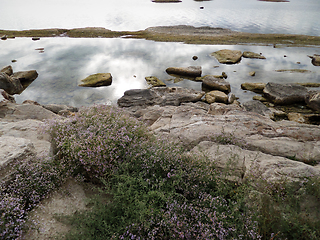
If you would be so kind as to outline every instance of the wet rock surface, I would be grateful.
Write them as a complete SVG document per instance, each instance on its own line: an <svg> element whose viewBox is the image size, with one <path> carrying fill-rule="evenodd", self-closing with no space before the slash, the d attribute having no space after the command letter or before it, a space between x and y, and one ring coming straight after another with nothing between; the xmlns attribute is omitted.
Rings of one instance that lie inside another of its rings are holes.
<svg viewBox="0 0 320 240"><path fill-rule="evenodd" d="M112 83L112 77L110 73L98 73L89 76L81 81L82 83L78 85L80 86L83 87L93 87L110 86Z"/></svg>

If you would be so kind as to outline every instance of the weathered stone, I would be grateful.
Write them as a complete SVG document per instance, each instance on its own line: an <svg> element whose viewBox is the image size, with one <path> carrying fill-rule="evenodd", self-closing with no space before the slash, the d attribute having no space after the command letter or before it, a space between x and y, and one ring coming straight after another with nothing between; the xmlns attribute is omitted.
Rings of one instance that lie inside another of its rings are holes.
<svg viewBox="0 0 320 240"><path fill-rule="evenodd" d="M313 92L315 91L311 92L306 96L305 101L308 106L313 109L320 112L320 92Z"/></svg>
<svg viewBox="0 0 320 240"><path fill-rule="evenodd" d="M166 69L166 71L168 74L172 74L184 76L191 77L200 77L202 73L202 69L201 66L191 66L187 67L170 67Z"/></svg>
<svg viewBox="0 0 320 240"><path fill-rule="evenodd" d="M0 71L1 72L5 73L9 76L11 76L13 74L13 70L11 65L10 65L3 67Z"/></svg>
<svg viewBox="0 0 320 240"><path fill-rule="evenodd" d="M164 86L165 88L166 84L161 81L161 80L154 76L148 76L150 77L145 77L146 80L148 84L154 87L160 87Z"/></svg>
<svg viewBox="0 0 320 240"><path fill-rule="evenodd" d="M13 78L9 77L6 73L0 73L0 89L1 89L5 90L8 94L12 95L21 93L23 91L23 87L19 80L17 78Z"/></svg>
<svg viewBox="0 0 320 240"><path fill-rule="evenodd" d="M152 105L171 105L178 106L184 102L197 102L202 98L205 93L197 91L190 89L179 88L159 87L149 89L143 89L129 90L125 92L123 97L118 100L118 105L121 107L132 107L136 106L145 107Z"/></svg>
<svg viewBox="0 0 320 240"><path fill-rule="evenodd" d="M248 51L244 51L242 55L243 57L247 58L262 59L266 59L265 57L258 53L256 53Z"/></svg>
<svg viewBox="0 0 320 240"><path fill-rule="evenodd" d="M307 56L310 57L312 59L311 62L314 66L320 66L320 55L313 54L315 55L311 56Z"/></svg>
<svg viewBox="0 0 320 240"><path fill-rule="evenodd" d="M110 73L99 73L91 75L86 78L80 81L83 83L78 85L80 86L83 87L95 87L108 86L112 84L112 77Z"/></svg>
<svg viewBox="0 0 320 240"><path fill-rule="evenodd" d="M216 102L224 103L228 103L228 95L227 95L223 92L215 90L213 91L211 91L205 94L205 101L210 104Z"/></svg>
<svg viewBox="0 0 320 240"><path fill-rule="evenodd" d="M266 86L263 91L265 97L270 101L271 101L276 104L281 105L285 105L297 103L302 102L304 102L306 97L308 94L308 89L304 87L297 84L281 84L269 82Z"/></svg>
<svg viewBox="0 0 320 240"><path fill-rule="evenodd" d="M217 90L222 91L227 93L231 92L231 90L230 83L226 82L225 80L220 78L216 78L212 75L208 75L204 77L202 81L202 87L206 89L213 90Z"/></svg>
<svg viewBox="0 0 320 240"><path fill-rule="evenodd" d="M266 84L264 83L251 83L245 82L247 83L242 83L241 85L241 89L245 90L254 91L252 92L262 93L264 88L265 88Z"/></svg>
<svg viewBox="0 0 320 240"><path fill-rule="evenodd" d="M253 100L257 100L261 102L265 102L269 101L265 98L259 95L255 95L257 96L253 96Z"/></svg>
<svg viewBox="0 0 320 240"><path fill-rule="evenodd" d="M252 100L252 101L245 102L242 104L243 108L247 111L254 112L262 115L265 116L272 118L272 113L270 109L262 103L261 102L256 100Z"/></svg>
<svg viewBox="0 0 320 240"><path fill-rule="evenodd" d="M0 90L0 103L6 101L8 101L12 103L15 103L15 101L14 97L7 93L5 90L1 89Z"/></svg>
<svg viewBox="0 0 320 240"><path fill-rule="evenodd" d="M36 70L31 70L27 71L22 71L13 73L12 78L14 78L18 79L23 87L23 89L26 89L38 76L38 74Z"/></svg>
<svg viewBox="0 0 320 240"><path fill-rule="evenodd" d="M220 50L212 53L210 54L215 57L220 63L229 64L233 64L237 63L241 60L242 54L242 52L238 50L234 50L222 49L224 50Z"/></svg>
<svg viewBox="0 0 320 240"><path fill-rule="evenodd" d="M304 117L301 113L297 113L291 112L292 113L288 113L287 116L289 121L294 121L300 123L305 123L306 121Z"/></svg>
<svg viewBox="0 0 320 240"><path fill-rule="evenodd" d="M220 103L214 103L210 104L210 109L208 110L208 114L215 115L224 115L230 112L235 111L243 111L243 108L240 106L236 104L224 105L226 104Z"/></svg>

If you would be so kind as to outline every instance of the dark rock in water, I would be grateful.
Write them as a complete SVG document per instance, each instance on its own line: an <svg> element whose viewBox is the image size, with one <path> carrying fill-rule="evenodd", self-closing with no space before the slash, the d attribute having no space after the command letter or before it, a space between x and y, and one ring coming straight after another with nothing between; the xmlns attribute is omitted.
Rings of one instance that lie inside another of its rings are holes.
<svg viewBox="0 0 320 240"><path fill-rule="evenodd" d="M3 37L2 35L0 39L3 40L7 40L7 35L3 35Z"/></svg>
<svg viewBox="0 0 320 240"><path fill-rule="evenodd" d="M307 56L309 57L313 60L311 61L314 66L320 66L320 55L313 54L315 55L311 56Z"/></svg>
<svg viewBox="0 0 320 240"><path fill-rule="evenodd" d="M202 73L202 69L201 66L191 66L187 67L170 67L166 69L166 71L168 74L172 74L184 76L191 77L200 77Z"/></svg>
<svg viewBox="0 0 320 240"><path fill-rule="evenodd" d="M180 0L152 0L152 2L159 3L178 3L183 1Z"/></svg>
<svg viewBox="0 0 320 240"><path fill-rule="evenodd" d="M219 78L216 78L212 75L208 75L204 77L202 81L202 87L211 90L218 90L229 93L231 90L230 83L229 83L223 79Z"/></svg>
<svg viewBox="0 0 320 240"><path fill-rule="evenodd" d="M308 94L308 90L304 87L297 84L292 83L286 84L281 84L270 82L268 83L267 83L263 91L264 96L270 101L274 102L275 104L282 105L287 105L301 102L305 102L305 98Z"/></svg>
<svg viewBox="0 0 320 240"><path fill-rule="evenodd" d="M21 93L24 90L22 85L18 79L16 78L12 78L5 73L0 73L0 89L1 89L5 90L8 94L12 95Z"/></svg>
<svg viewBox="0 0 320 240"><path fill-rule="evenodd" d="M112 77L110 73L99 73L91 75L86 78L80 81L83 83L78 85L80 86L83 87L95 87L108 86L112 84Z"/></svg>
<svg viewBox="0 0 320 240"><path fill-rule="evenodd" d="M219 62L219 63L230 64L234 64L240 62L242 56L242 52L238 50L234 50L225 49L221 50L211 53L211 55L215 57Z"/></svg>
<svg viewBox="0 0 320 240"><path fill-rule="evenodd" d="M249 51L245 51L242 56L246 58L261 59L266 59L265 57L258 53L251 52Z"/></svg>
<svg viewBox="0 0 320 240"><path fill-rule="evenodd" d="M141 89L129 90L125 92L123 97L118 100L118 105L121 107L139 107L144 108L148 106L155 105L162 105L160 106L169 105L178 106L182 103L187 102L196 102L200 100L203 96L205 92L201 92L190 89L179 88L161 87L157 87L150 89Z"/></svg>
<svg viewBox="0 0 320 240"><path fill-rule="evenodd" d="M166 84L156 77L154 76L148 76L150 77L145 77L146 80L148 84L154 87L165 87L166 85Z"/></svg>
<svg viewBox="0 0 320 240"><path fill-rule="evenodd" d="M32 37L33 42L34 41L36 41L40 40L40 37Z"/></svg>
<svg viewBox="0 0 320 240"><path fill-rule="evenodd" d="M5 73L9 76L11 76L13 74L13 70L11 65L9 65L7 66L2 68L0 71L1 72Z"/></svg>
<svg viewBox="0 0 320 240"><path fill-rule="evenodd" d="M312 92L311 92L306 96L305 101L308 106L313 109L320 112L320 92L318 91L314 91Z"/></svg>
<svg viewBox="0 0 320 240"><path fill-rule="evenodd" d="M27 88L38 76L38 74L36 70L31 70L29 71L22 71L13 73L12 78L17 78L20 82L22 85L24 89L23 90Z"/></svg>
<svg viewBox="0 0 320 240"><path fill-rule="evenodd" d="M192 58L193 60L197 60L199 58L197 56L193 56Z"/></svg>

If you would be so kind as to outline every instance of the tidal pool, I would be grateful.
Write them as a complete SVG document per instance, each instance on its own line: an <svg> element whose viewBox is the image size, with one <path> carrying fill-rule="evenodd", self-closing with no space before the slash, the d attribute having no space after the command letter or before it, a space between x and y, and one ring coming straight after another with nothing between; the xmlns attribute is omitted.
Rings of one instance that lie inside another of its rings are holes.
<svg viewBox="0 0 320 240"><path fill-rule="evenodd" d="M14 72L35 69L39 74L38 78L20 95L14 95L19 104L27 99L33 100L43 104L55 103L76 106L86 106L98 103L115 103L127 89L148 88L145 80L146 76L155 76L162 80L169 86L177 86L201 90L201 83L185 79L179 82L174 82L175 77L168 75L165 71L167 67L202 66L202 76L209 74L218 75L225 71L228 76L227 81L231 83L232 92L238 97L241 102L251 100L255 93L241 90L240 85L244 82L315 82L320 83L320 67L313 66L308 55L320 54L320 47L295 48L266 46L244 45L190 45L181 43L159 42L119 38L113 39L98 38L94 39L78 39L62 37L55 38L43 38L39 41L33 41L29 38L22 38L10 39L0 42L0 67L12 65ZM240 63L233 65L221 64L209 54L222 49L232 49L262 53L267 59L252 59L242 58ZM91 74L110 72L113 77L113 84L107 87L91 88L77 87L81 80ZM305 73L275 72L280 69L304 69L309 71ZM248 76L251 71L257 72L254 77ZM192 59L193 55L199 57L196 61Z"/></svg>

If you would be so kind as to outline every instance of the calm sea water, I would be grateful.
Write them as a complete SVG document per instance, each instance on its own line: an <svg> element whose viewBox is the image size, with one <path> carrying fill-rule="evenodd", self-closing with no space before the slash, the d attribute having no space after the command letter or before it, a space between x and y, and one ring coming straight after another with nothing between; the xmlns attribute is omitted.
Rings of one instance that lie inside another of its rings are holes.
<svg viewBox="0 0 320 240"><path fill-rule="evenodd" d="M208 45L190 45L179 43L165 43L142 40L122 39L81 39L59 38L43 38L39 41L34 42L29 38L16 38L0 42L0 66L11 64L16 71L36 69L40 76L20 95L15 96L17 101L21 102L27 99L35 100L42 104L56 103L76 106L91 105L95 103L116 103L117 99L121 97L125 90L148 87L145 80L145 76L156 76L162 80L169 86L177 86L201 90L201 83L186 79L174 84L174 78L165 72L166 68L174 66L180 67L193 65L202 66L203 75L210 74L216 75L226 72L234 94L239 97L241 102L251 100L254 93L241 90L240 85L244 82L320 82L320 67L312 66L310 58L306 55L320 54L320 48L274 48L270 46L264 46L238 45L234 46ZM261 53L267 58L265 60L257 59L247 59L243 58L239 64L231 65L220 64L215 58L209 55L213 52L224 48ZM98 72L110 72L114 78L111 87L89 88L78 87L81 79ZM274 71L280 69L305 69L311 71L306 73L292 73L286 72L282 73ZM256 71L256 76L252 77L248 76L250 71ZM39 52L36 48L44 48L44 53ZM198 60L191 59L194 55L198 56ZM14 59L18 62L10 63Z"/></svg>
<svg viewBox="0 0 320 240"><path fill-rule="evenodd" d="M320 0L290 0L290 2L266 2L255 0L216 0L199 2L192 0L184 0L180 3L154 3L150 0L37 0L0 0L1 16L0 29L10 29L55 28L100 27L104 27L113 30L139 30L154 26L158 26L186 24L194 26L206 26L228 28L238 31L261 33L284 33L314 35L320 36L320 26L319 22L320 4Z"/></svg>
<svg viewBox="0 0 320 240"><path fill-rule="evenodd" d="M34 69L38 71L39 77L20 95L15 96L18 103L28 99L37 101L42 104L56 103L76 106L89 105L96 103L115 103L127 89L146 88L145 77L153 75L161 79L169 86L179 86L201 90L201 83L185 80L175 83L172 76L166 74L165 69L172 66L185 67L192 65L202 66L203 75L227 73L233 92L243 102L251 99L254 93L241 90L240 85L244 82L320 82L320 67L313 66L307 55L320 54L320 48L274 48L270 46L248 46L244 45L230 46L187 45L180 43L163 43L143 40L121 39L72 39L62 37L58 38L43 38L39 41L33 41L29 38L19 38L0 41L0 67L11 64L16 72ZM153 26L186 24L196 26L222 27L240 31L266 33L290 33L314 35L320 35L319 14L320 0L292 0L288 3L276 3L253 0L218 0L199 2L191 0L185 0L181 3L164 4L154 3L149 0L45 0L0 0L1 17L0 29L72 28L81 27L103 27L114 30L138 30ZM210 57L210 53L224 48L261 53L267 58L266 60L244 59L237 65L220 65L215 58ZM81 79L98 72L110 72L114 78L111 86L98 88L85 88L77 87ZM309 69L308 73L284 73L274 72L278 69L298 69ZM256 71L256 77L249 77L249 71ZM193 55L200 57L195 61L191 59ZM36 48L44 48L44 52L39 52Z"/></svg>

